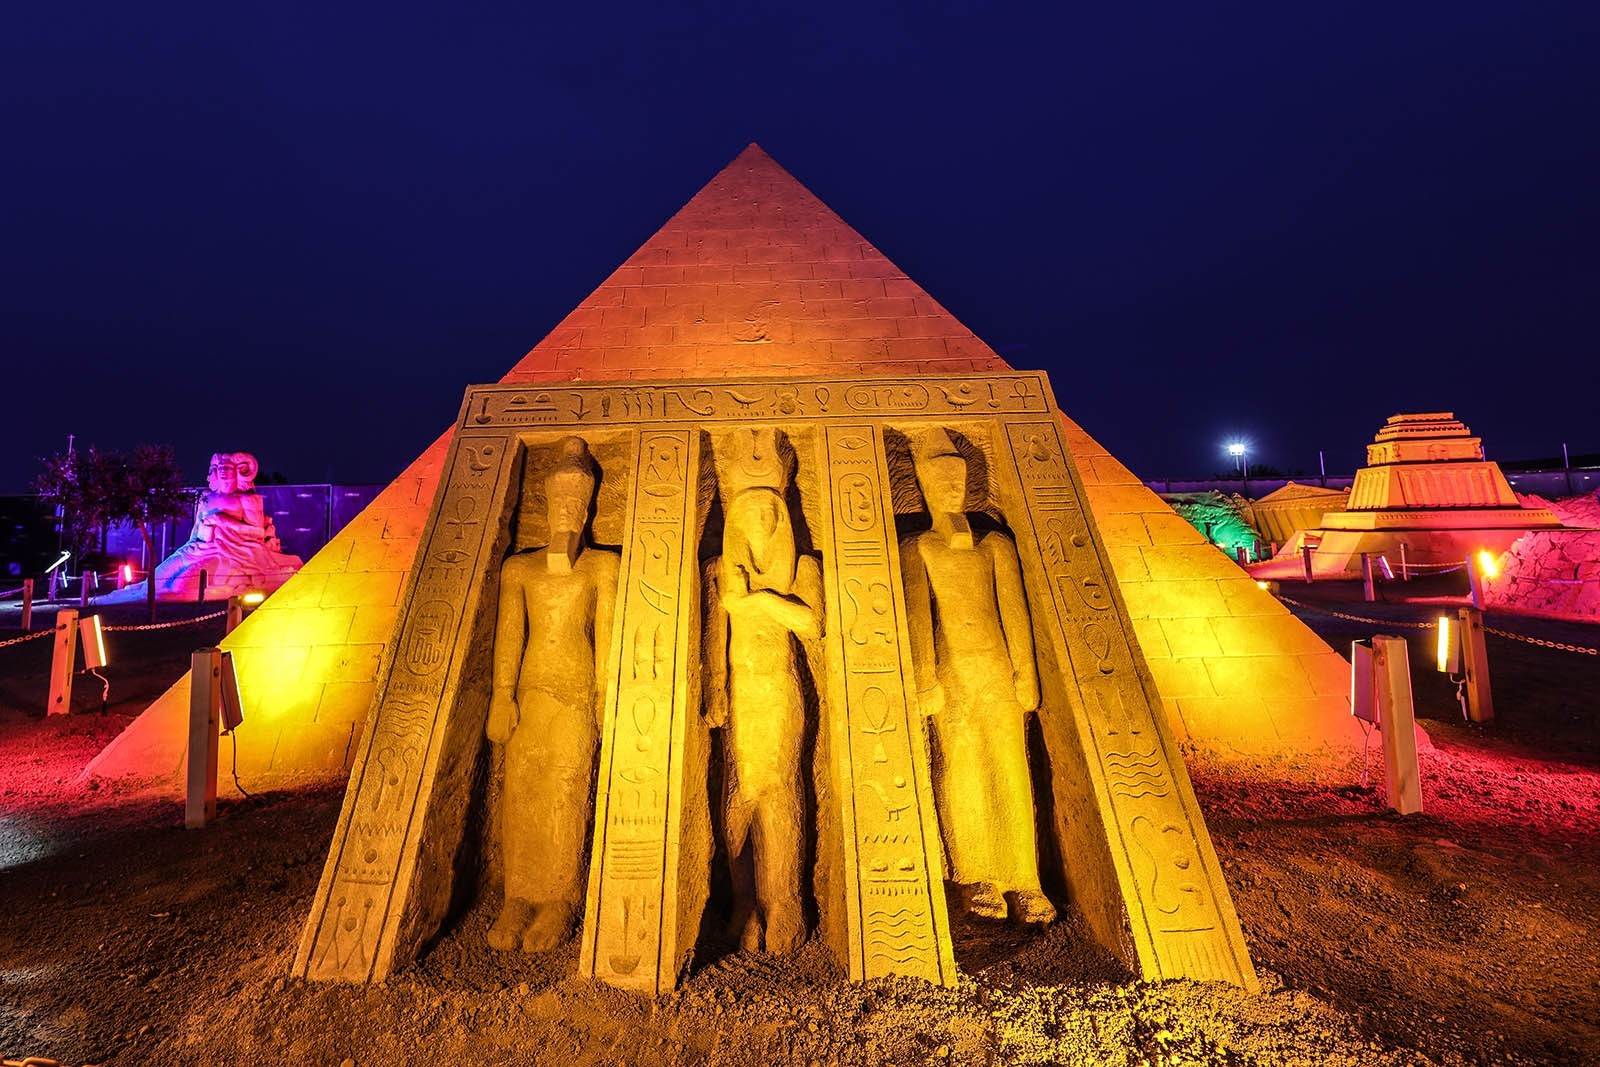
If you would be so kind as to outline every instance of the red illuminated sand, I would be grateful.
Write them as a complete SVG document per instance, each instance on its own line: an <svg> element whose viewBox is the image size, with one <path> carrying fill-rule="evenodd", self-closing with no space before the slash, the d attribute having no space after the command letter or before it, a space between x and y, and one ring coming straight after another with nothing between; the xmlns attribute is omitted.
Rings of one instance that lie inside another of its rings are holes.
<svg viewBox="0 0 1600 1067"><path fill-rule="evenodd" d="M1450 685L1429 671L1419 642L1412 665L1419 709L1437 744L1422 756L1425 814L1400 820L1354 784L1315 783L1298 761L1190 765L1265 991L1257 996L1221 985L1135 983L1091 947L1071 917L1037 937L1006 927L956 927L963 986L946 992L908 981L851 986L812 948L790 961L750 960L709 938L681 992L652 1002L572 979L571 948L542 959L495 956L481 947L488 914L469 906L419 964L381 987L316 986L284 979L340 800L328 787L242 799L223 782L222 818L207 831L185 832L176 802L107 785L87 792L74 781L85 760L215 632L199 630L113 638L113 713L96 715L98 693L81 690L75 714L44 719L39 703L49 664L46 640L0 652L0 906L10 918L0 929L0 1055L47 1055L67 1063L445 1062L603 1064L1157 1064L1583 1064L1600 1045L1600 986L1600 736L1593 710L1600 659L1498 640L1491 647L1500 718L1488 728L1460 726ZM1492 621L1568 642L1600 643L1600 628L1497 618ZM1308 615L1336 645L1380 628ZM1426 609L1339 602L1336 610L1403 617Z"/></svg>

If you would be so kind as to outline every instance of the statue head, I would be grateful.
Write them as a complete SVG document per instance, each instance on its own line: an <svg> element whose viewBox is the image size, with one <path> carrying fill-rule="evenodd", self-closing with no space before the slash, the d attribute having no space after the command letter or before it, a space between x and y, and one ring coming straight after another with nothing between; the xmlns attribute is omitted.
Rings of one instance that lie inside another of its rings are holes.
<svg viewBox="0 0 1600 1067"><path fill-rule="evenodd" d="M585 441L575 436L568 436L558 442L559 458L545 478L546 506L552 542L560 540L563 534L581 534L587 525L588 512L597 482L595 466Z"/></svg>
<svg viewBox="0 0 1600 1067"><path fill-rule="evenodd" d="M259 463L252 454L243 452L213 453L208 469L208 486L215 493L253 492L255 479L259 471Z"/></svg>
<svg viewBox="0 0 1600 1067"><path fill-rule="evenodd" d="M231 493L237 491L237 472L232 453L216 453L211 456L207 477L210 490L220 493Z"/></svg>
<svg viewBox="0 0 1600 1067"><path fill-rule="evenodd" d="M967 476L967 464L944 429L936 428L924 435L914 446L913 457L916 478L929 511L933 515L964 515L966 510Z"/></svg>
<svg viewBox="0 0 1600 1067"><path fill-rule="evenodd" d="M770 589L787 594L794 580L797 554L793 528L786 501L774 489L750 488L739 493L727 504L723 549L725 558L746 569L752 580L752 587Z"/></svg>

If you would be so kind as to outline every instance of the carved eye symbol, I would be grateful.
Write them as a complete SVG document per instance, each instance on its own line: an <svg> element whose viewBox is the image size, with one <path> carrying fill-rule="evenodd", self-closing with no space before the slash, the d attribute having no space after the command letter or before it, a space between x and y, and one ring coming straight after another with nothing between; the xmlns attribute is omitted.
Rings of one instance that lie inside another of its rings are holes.
<svg viewBox="0 0 1600 1067"><path fill-rule="evenodd" d="M457 550L446 550L435 554L435 559L448 565L453 565L462 562L468 558L468 553Z"/></svg>

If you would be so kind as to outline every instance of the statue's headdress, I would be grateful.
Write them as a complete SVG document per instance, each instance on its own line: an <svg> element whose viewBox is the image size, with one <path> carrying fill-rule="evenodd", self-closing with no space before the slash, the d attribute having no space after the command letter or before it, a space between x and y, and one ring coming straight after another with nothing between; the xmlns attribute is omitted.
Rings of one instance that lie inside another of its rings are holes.
<svg viewBox="0 0 1600 1067"><path fill-rule="evenodd" d="M587 444L583 439L575 436L566 436L558 442L559 458L546 474L545 483L547 496L557 488L581 489L586 498L592 498L597 481L595 465Z"/></svg>
<svg viewBox="0 0 1600 1067"><path fill-rule="evenodd" d="M240 490L254 489L255 480L259 473L260 467L259 461L253 454L245 452L234 452L231 457L234 464Z"/></svg>

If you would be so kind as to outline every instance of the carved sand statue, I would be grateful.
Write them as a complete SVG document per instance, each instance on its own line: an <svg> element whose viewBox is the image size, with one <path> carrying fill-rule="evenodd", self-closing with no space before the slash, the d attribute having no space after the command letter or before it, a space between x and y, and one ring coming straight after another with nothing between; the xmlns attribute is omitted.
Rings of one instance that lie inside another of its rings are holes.
<svg viewBox="0 0 1600 1067"><path fill-rule="evenodd" d="M260 465L253 455L243 452L213 454L208 471L208 489L197 501L195 524L189 540L155 569L156 595L165 598L192 598L199 593L201 572L205 571L207 592L221 598L254 590L270 592L278 588L302 566L301 558L283 553L273 522L254 483Z"/></svg>
<svg viewBox="0 0 1600 1067"><path fill-rule="evenodd" d="M821 638L823 605L820 563L810 555L798 555L785 493L794 457L771 428L734 430L718 452L718 476L726 513L721 557L707 563L704 691L708 724L722 730L726 759L725 832L735 898L734 923L745 951L787 952L800 946L807 934L801 894L801 867L808 833L800 758L807 727L795 642Z"/></svg>
<svg viewBox="0 0 1600 1067"><path fill-rule="evenodd" d="M936 428L923 435L913 452L916 478L933 521L933 529L903 540L901 552L911 650L920 707L932 720L938 747L934 770L934 790L951 880L960 886L963 906L975 916L1003 920L1007 914L1028 923L1050 923L1056 915L1039 882L1033 798L1026 746L1026 717L1039 706L1040 694L1032 631L1016 548L1009 537L995 530L974 534L966 515L967 464L943 429Z"/></svg>
<svg viewBox="0 0 1600 1067"><path fill-rule="evenodd" d="M597 479L586 443L569 436L559 443L560 458L545 480L551 543L546 548L510 556L502 566L493 662L493 692L486 732L490 742L505 749L499 832L504 879L504 904L486 939L493 948L534 952L552 949L569 933L585 895L583 872L593 799L593 778L611 621L619 574L618 554L584 546L585 530Z"/></svg>

